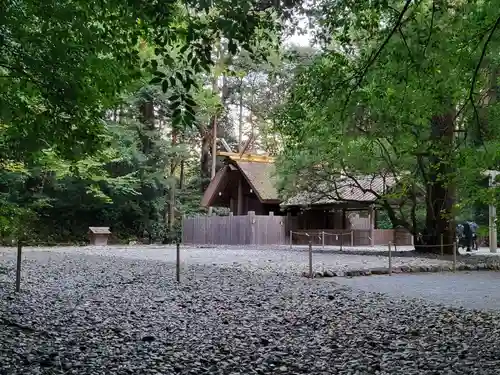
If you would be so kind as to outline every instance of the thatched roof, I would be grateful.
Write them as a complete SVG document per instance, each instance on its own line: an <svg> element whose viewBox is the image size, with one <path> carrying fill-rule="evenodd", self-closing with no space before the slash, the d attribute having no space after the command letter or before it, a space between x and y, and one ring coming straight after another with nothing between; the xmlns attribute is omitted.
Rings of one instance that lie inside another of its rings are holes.
<svg viewBox="0 0 500 375"><path fill-rule="evenodd" d="M281 204L284 207L299 206L322 205L329 205L344 202L374 203L377 199L376 194L382 194L386 193L388 189L392 188L396 183L395 179L390 177L386 178L365 176L358 176L354 180L348 177L339 178L330 184L323 183L318 186L313 186L308 190L299 193Z"/></svg>
<svg viewBox="0 0 500 375"><path fill-rule="evenodd" d="M236 161L235 163L259 198L262 202L269 201L276 201L280 200L276 186L275 167L273 163L252 162L244 161Z"/></svg>
<svg viewBox="0 0 500 375"><path fill-rule="evenodd" d="M218 200L218 193L223 190L227 185L237 184L239 173L243 176L261 202L264 203L276 204L280 202L277 190L275 186L275 178L274 176L275 168L274 164L266 162L240 161L233 160L218 171L216 175L210 183L203 196L201 205L206 208Z"/></svg>
<svg viewBox="0 0 500 375"><path fill-rule="evenodd" d="M359 176L354 180L347 177L337 178L328 184L323 183L318 186L312 182L308 189L281 203L282 207L325 205L330 205L348 202L366 204L376 202L376 196L369 190L381 195L396 184L394 178ZM241 173L262 203L270 203L275 204L281 202L277 188L276 168L273 162L265 161L257 161L228 158L228 164L218 172L206 191L202 200L202 206L208 206L216 200L218 192L228 185L237 183L236 170Z"/></svg>

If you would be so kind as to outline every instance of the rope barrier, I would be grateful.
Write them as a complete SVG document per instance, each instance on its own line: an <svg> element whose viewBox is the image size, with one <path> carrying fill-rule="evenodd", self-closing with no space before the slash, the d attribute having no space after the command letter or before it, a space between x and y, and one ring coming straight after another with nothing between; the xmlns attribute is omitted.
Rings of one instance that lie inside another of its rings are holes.
<svg viewBox="0 0 500 375"><path fill-rule="evenodd" d="M350 232L339 233L335 233L323 232L318 233L318 237L320 234L324 234L328 236L342 236L348 234L354 233L354 231L350 231ZM305 236L310 236L310 234L306 232L296 232L290 231L291 234L301 234Z"/></svg>
<svg viewBox="0 0 500 375"><path fill-rule="evenodd" d="M338 233L320 232L320 234L331 235L344 235L353 233L355 231L349 231L351 232ZM305 232L298 232L290 231L290 233L294 234L298 234L303 235L310 236L309 233Z"/></svg>
<svg viewBox="0 0 500 375"><path fill-rule="evenodd" d="M445 246L452 246L456 245L455 243L453 244L444 244L428 245L413 245L416 247L428 247Z"/></svg>
<svg viewBox="0 0 500 375"><path fill-rule="evenodd" d="M312 243L310 234L306 232L296 232L290 231L290 248L292 248L292 238L293 234L298 234L307 236L309 238L308 245L309 274L309 278L313 279L312 256ZM456 273L457 265L457 242L450 244L444 244L442 242L438 245L418 245L418 247L432 247L441 246L441 255L443 255L443 248L446 246L453 246L452 259L452 271ZM388 273L391 277L393 269L392 259L393 255L392 252L392 248L397 251L395 243L389 242L388 245ZM341 239L343 239L342 235L348 234L352 235L353 231L349 232L341 233L331 233L321 232L323 241L323 248L324 246L324 234L334 235L338 238L339 234ZM342 240L339 249L342 250Z"/></svg>
<svg viewBox="0 0 500 375"><path fill-rule="evenodd" d="M348 232L334 233L322 231L318 233L312 234L310 235L309 233L305 232L298 232L290 231L290 249L292 249L293 243L293 236L294 234L299 235L303 235L309 238L311 238L311 236L316 236L316 234L320 240L321 238L322 244L322 248L326 247L325 246L325 235L328 236L336 236L335 240L338 241L340 235L340 248L342 251L343 245L343 236L348 235L350 236L350 246L353 246L354 242L354 230L353 232L352 230Z"/></svg>

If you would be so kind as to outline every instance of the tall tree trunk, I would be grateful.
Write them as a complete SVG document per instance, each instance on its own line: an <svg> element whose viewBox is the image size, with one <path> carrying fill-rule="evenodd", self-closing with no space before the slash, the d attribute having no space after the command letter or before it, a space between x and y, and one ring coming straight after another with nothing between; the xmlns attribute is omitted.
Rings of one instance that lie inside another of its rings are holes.
<svg viewBox="0 0 500 375"><path fill-rule="evenodd" d="M140 122L144 125L141 133L142 149L143 153L147 156L151 153L152 149L152 142L148 134L142 132L146 132L154 130L155 117L154 110L154 105L152 100L145 100L140 106Z"/></svg>
<svg viewBox="0 0 500 375"><path fill-rule="evenodd" d="M213 126L216 120L216 115L215 114L211 117L209 125L204 130L202 134L201 143L200 172L201 184L202 191L205 191L208 186L210 182L211 176L211 162L214 155L211 155L212 151L213 133ZM212 93L219 95L218 82L218 77L215 71L212 80ZM220 51L217 51L217 58L219 58Z"/></svg>
<svg viewBox="0 0 500 375"><path fill-rule="evenodd" d="M170 170L170 176L171 182L169 190L169 201L168 205L169 209L168 220L168 226L170 238L174 238L173 237L175 226L175 199L176 195L175 193L176 187L175 170L177 166L177 157L174 156L171 161ZM174 148L177 144L177 131L173 129L171 137L172 137L171 143Z"/></svg>
<svg viewBox="0 0 500 375"><path fill-rule="evenodd" d="M241 152L243 145L242 141L243 125L243 78L241 78L240 86L239 105L239 118L238 139L238 152Z"/></svg>
<svg viewBox="0 0 500 375"><path fill-rule="evenodd" d="M150 137L150 132L154 130L155 122L155 116L153 98L149 95L139 104L139 120L142 125L139 129L139 137L141 141L143 154L145 155L148 161L153 150L153 143ZM153 239L153 232L151 226L151 222L157 219L156 214L153 210L148 210L143 219L144 220L143 225L148 234L149 243L152 243ZM143 181L145 170L141 168L139 171L141 181Z"/></svg>
<svg viewBox="0 0 500 375"><path fill-rule="evenodd" d="M179 188L181 191L184 187L185 173L185 162L183 157L180 162L180 171L179 184Z"/></svg>
<svg viewBox="0 0 500 375"><path fill-rule="evenodd" d="M202 135L201 140L200 165L200 169L201 189L203 193L208 186L210 181L211 143L212 137L210 133L211 128L207 128Z"/></svg>
<svg viewBox="0 0 500 375"><path fill-rule="evenodd" d="M454 184L450 179L453 168L454 136L454 112L450 111L442 115L437 115L432 118L431 123L431 137L432 153L430 160L428 171L428 182L426 188L426 224L423 236L423 246L416 245L416 249L424 252L439 253L440 251L441 236L443 238L444 252L450 255L453 251L452 245L455 241L455 231L453 207L455 202L455 188Z"/></svg>

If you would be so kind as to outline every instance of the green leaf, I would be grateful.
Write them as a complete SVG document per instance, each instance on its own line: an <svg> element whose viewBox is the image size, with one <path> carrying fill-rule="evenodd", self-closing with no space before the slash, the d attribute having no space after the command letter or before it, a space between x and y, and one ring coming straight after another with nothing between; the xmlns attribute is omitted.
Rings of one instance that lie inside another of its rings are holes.
<svg viewBox="0 0 500 375"><path fill-rule="evenodd" d="M162 90L165 94L167 92L169 87L168 82L168 80L166 79L162 81Z"/></svg>
<svg viewBox="0 0 500 375"><path fill-rule="evenodd" d="M157 77L153 77L149 82L149 84L155 85L156 84L160 84L162 82L163 78L158 76Z"/></svg>
<svg viewBox="0 0 500 375"><path fill-rule="evenodd" d="M186 95L185 101L187 105L193 108L196 107L197 104L196 103L193 99L192 96L188 95L187 97Z"/></svg>

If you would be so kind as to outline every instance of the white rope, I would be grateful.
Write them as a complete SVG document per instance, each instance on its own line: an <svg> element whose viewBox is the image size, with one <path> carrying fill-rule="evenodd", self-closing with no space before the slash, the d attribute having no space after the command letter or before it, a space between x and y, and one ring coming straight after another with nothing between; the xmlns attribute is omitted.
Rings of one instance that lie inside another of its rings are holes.
<svg viewBox="0 0 500 375"><path fill-rule="evenodd" d="M340 235L349 235L353 233L355 231L349 231L351 232L338 233L320 232L316 234L320 235L322 234L327 235L337 236ZM291 234L296 234L301 235L310 236L310 234L306 232L298 232L290 231Z"/></svg>
<svg viewBox="0 0 500 375"><path fill-rule="evenodd" d="M341 235L350 235L354 232L352 231L348 232L340 233L335 233L323 232L324 235L338 236Z"/></svg>

